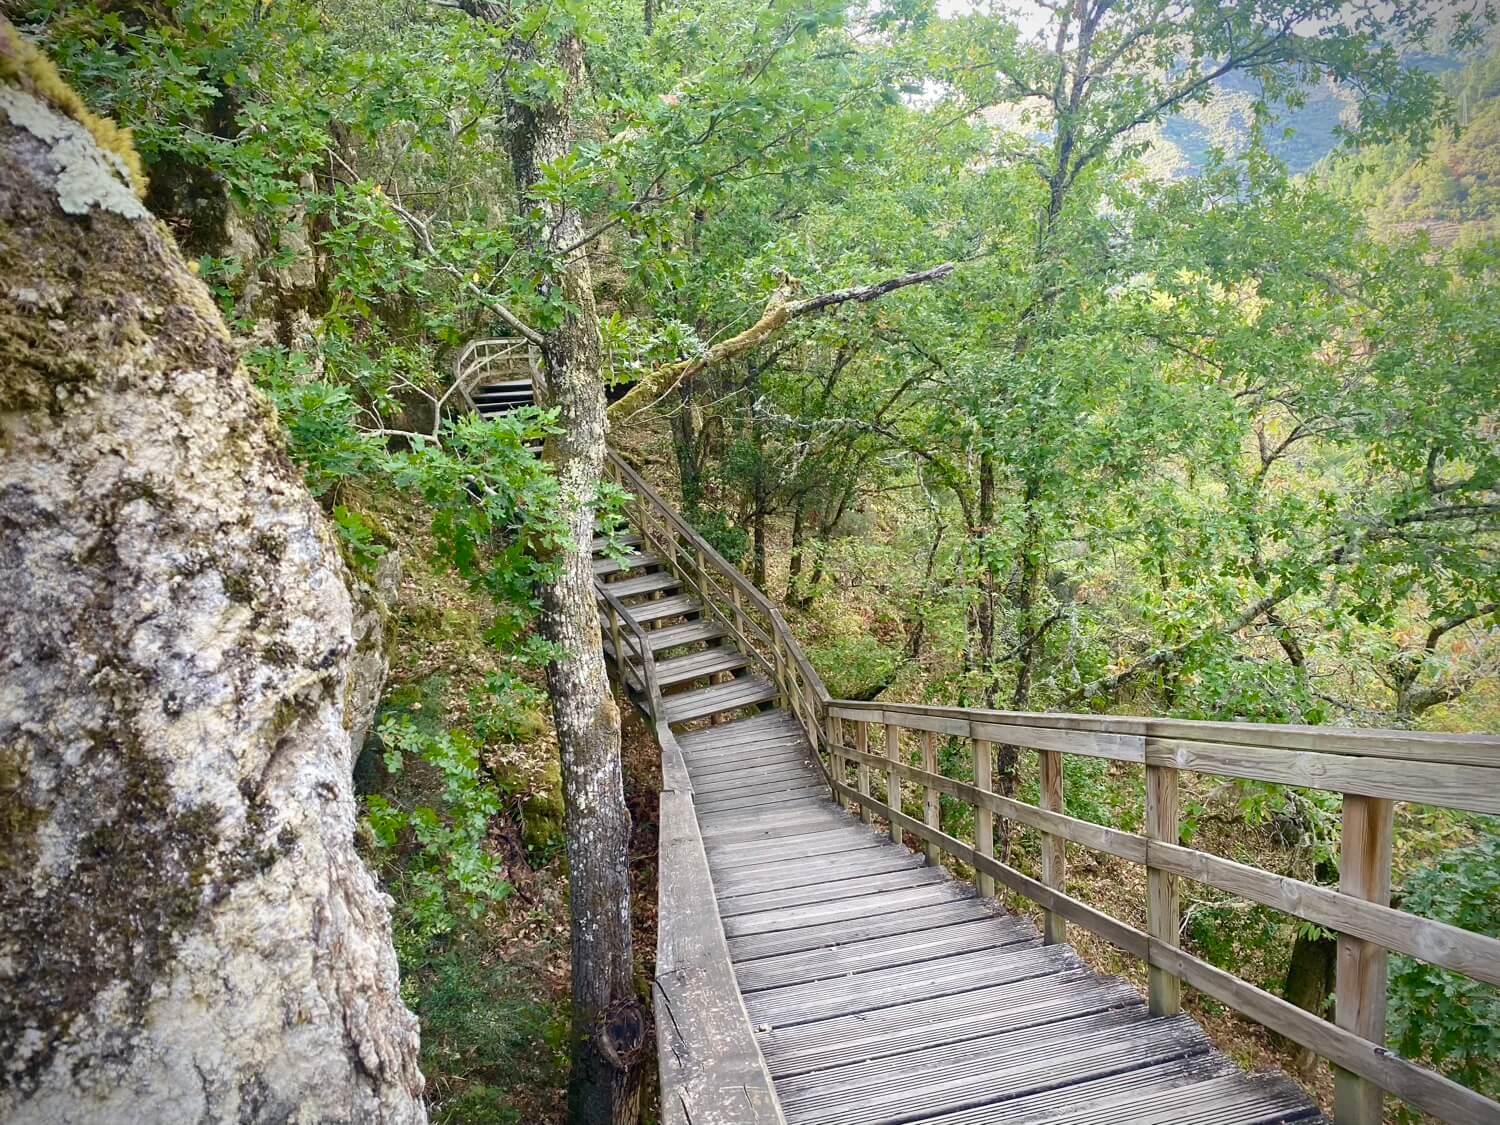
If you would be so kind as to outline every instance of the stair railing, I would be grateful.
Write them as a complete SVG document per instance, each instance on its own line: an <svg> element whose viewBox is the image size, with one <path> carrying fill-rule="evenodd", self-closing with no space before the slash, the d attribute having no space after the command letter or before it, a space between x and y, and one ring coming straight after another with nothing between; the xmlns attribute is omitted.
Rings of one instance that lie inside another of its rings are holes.
<svg viewBox="0 0 1500 1125"><path fill-rule="evenodd" d="M729 562L626 462L613 449L606 456L607 477L631 494L629 509L632 524L640 533L647 548L656 554L671 571L694 591L707 612L728 630L738 648L761 666L777 687L783 705L796 717L816 747L824 742L826 711L830 696L775 605Z"/></svg>
<svg viewBox="0 0 1500 1125"><path fill-rule="evenodd" d="M596 577L595 587L603 603L602 614L611 642L618 682L640 692L643 704L654 718L661 715L661 694L651 645L645 629L632 618L627 609L609 589L610 584ZM631 658L639 664L638 677L630 668ZM629 653L622 642L629 636Z"/></svg>
<svg viewBox="0 0 1500 1125"><path fill-rule="evenodd" d="M473 394L480 380L499 362L523 357L527 360L528 377L535 383L538 377L536 349L522 337L478 338L469 341L454 360L454 382L441 401L446 401L455 391L460 394L470 411L478 411Z"/></svg>

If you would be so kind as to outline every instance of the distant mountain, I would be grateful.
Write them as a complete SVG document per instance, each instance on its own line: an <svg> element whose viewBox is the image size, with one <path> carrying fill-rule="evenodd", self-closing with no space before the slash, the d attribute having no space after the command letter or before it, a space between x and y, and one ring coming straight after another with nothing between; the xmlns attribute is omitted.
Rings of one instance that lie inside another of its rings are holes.
<svg viewBox="0 0 1500 1125"><path fill-rule="evenodd" d="M1252 77L1236 73L1218 82L1213 100L1203 106L1193 106L1164 123L1153 138L1153 151L1147 160L1156 172L1167 175L1192 175L1206 166L1210 150L1216 148L1230 154L1241 152L1248 146L1252 125L1252 108L1260 91ZM1268 147L1295 173L1308 173L1339 146L1338 126L1352 123L1356 100L1353 92L1328 82L1304 89L1304 104L1294 110L1282 105L1267 133ZM1432 73L1447 74L1459 71L1464 65L1457 58L1433 55L1413 55L1408 65Z"/></svg>
<svg viewBox="0 0 1500 1125"><path fill-rule="evenodd" d="M1448 245L1463 239L1500 234L1500 59L1500 55L1444 75L1444 86L1458 107L1460 124L1457 134L1440 137L1425 154L1403 144L1373 146L1357 153L1338 153L1324 160L1313 173L1366 214L1374 230L1402 233L1425 230L1436 244Z"/></svg>

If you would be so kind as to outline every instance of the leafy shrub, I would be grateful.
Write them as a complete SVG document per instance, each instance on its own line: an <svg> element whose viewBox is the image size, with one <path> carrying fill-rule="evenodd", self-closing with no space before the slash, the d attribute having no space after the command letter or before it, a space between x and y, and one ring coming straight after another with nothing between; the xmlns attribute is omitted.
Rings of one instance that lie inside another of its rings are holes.
<svg viewBox="0 0 1500 1125"><path fill-rule="evenodd" d="M1500 1072L1495 1061L1500 1055L1500 989L1401 955L1392 958L1389 989L1390 1005L1389 1044L1406 1057L1424 1060L1449 1077L1489 1097L1500 1098ZM1403 908L1413 913L1493 937L1500 937L1500 827L1488 821L1486 833L1474 844L1448 852L1441 860L1408 876L1402 889Z"/></svg>
<svg viewBox="0 0 1500 1125"><path fill-rule="evenodd" d="M460 913L477 918L488 903L504 898L511 890L501 866L485 847L490 821L501 809L501 795L481 767L478 742L459 731L445 731L435 734L423 731L406 716L387 717L377 728L388 772L395 776L405 770L407 758L416 758L437 772L440 783L438 809L424 803L404 809L378 793L365 797L367 820L377 845L385 850L407 845L411 853L399 878L402 892L395 895L405 924L399 927L398 941L425 943L433 937L454 930Z"/></svg>

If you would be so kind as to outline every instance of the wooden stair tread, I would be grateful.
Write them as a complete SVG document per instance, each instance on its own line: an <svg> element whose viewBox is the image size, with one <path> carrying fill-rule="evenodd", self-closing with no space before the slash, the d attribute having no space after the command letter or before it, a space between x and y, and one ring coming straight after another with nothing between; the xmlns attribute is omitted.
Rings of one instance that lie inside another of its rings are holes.
<svg viewBox="0 0 1500 1125"><path fill-rule="evenodd" d="M666 572L659 572L634 578L624 579L605 583L605 588L616 598L632 597L680 588L681 582L676 576Z"/></svg>
<svg viewBox="0 0 1500 1125"><path fill-rule="evenodd" d="M747 707L772 700L777 696L777 687L763 675L749 675L723 683L667 697L662 701L668 723L685 722Z"/></svg>
<svg viewBox="0 0 1500 1125"><path fill-rule="evenodd" d="M597 578L623 572L661 565L661 560L655 554L631 552L618 559L607 556L593 560L593 571Z"/></svg>
<svg viewBox="0 0 1500 1125"><path fill-rule="evenodd" d="M656 664L656 673L659 686L665 688L710 675L739 670L750 665L750 658L737 650L726 647L717 647L662 661Z"/></svg>
<svg viewBox="0 0 1500 1125"><path fill-rule="evenodd" d="M678 594L642 602L630 607L630 616L639 623L643 625L666 618L701 612L701 604L694 595L687 594Z"/></svg>

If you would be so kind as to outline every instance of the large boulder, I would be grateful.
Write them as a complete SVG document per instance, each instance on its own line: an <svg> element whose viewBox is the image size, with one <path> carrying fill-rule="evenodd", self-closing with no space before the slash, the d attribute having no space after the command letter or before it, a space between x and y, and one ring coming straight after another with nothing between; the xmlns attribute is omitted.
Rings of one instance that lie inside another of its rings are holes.
<svg viewBox="0 0 1500 1125"><path fill-rule="evenodd" d="M355 642L346 572L324 520L280 447L273 413L244 377L210 297L141 202L126 139L87 113L46 64L0 19L0 645L0 1120L11 1122L423 1122L416 1021L400 1000L388 903L357 856L346 694Z"/></svg>

